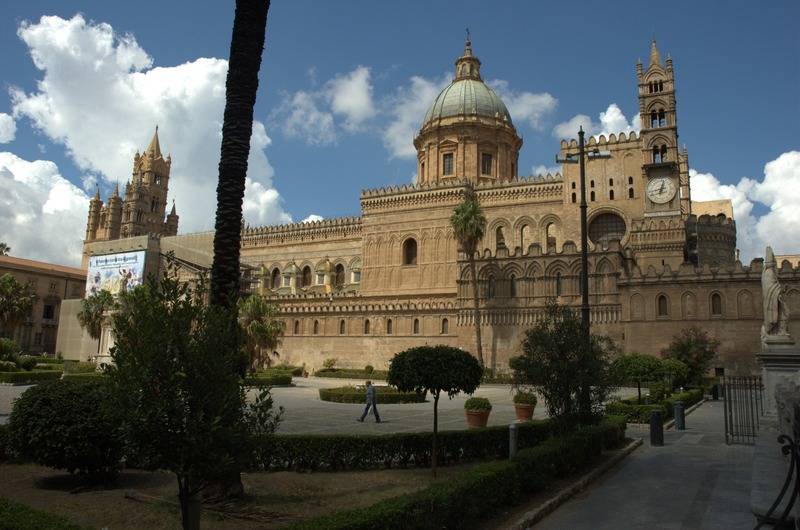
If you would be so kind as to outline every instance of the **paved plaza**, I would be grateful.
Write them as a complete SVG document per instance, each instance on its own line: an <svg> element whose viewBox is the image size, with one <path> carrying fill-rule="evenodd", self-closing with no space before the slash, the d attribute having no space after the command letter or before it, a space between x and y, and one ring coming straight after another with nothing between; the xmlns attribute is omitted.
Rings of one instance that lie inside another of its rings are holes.
<svg viewBox="0 0 800 530"><path fill-rule="evenodd" d="M723 530L752 529L756 522L750 510L750 492L753 446L724 444L723 401L708 401L687 417L687 431L665 431L665 446L650 447L648 431L629 427L629 437L645 437L645 443L596 483L561 507L534 528L543 530L596 530L600 529L695 530Z"/></svg>

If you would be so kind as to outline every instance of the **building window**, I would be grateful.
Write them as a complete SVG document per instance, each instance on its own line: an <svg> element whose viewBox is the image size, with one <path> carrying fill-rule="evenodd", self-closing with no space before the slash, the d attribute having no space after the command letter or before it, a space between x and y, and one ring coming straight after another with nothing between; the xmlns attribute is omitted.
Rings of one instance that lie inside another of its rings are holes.
<svg viewBox="0 0 800 530"><path fill-rule="evenodd" d="M573 182L571 183L571 187L573 190L576 189L576 184L577 183Z"/></svg>
<svg viewBox="0 0 800 530"><path fill-rule="evenodd" d="M664 295L659 295L657 299L657 317L665 317L669 316L669 310L667 297Z"/></svg>
<svg viewBox="0 0 800 530"><path fill-rule="evenodd" d="M576 194L574 191L571 195L571 201L572 203L576 203Z"/></svg>
<svg viewBox="0 0 800 530"><path fill-rule="evenodd" d="M609 198L610 200L614 200L615 196L614 195L614 191L613 189L609 191Z"/></svg>
<svg viewBox="0 0 800 530"><path fill-rule="evenodd" d="M650 115L651 128L654 128L658 127L658 117L657 113L654 109Z"/></svg>
<svg viewBox="0 0 800 530"><path fill-rule="evenodd" d="M509 296L512 297L516 297L517 293L517 283L516 278L514 274L512 274L509 279Z"/></svg>
<svg viewBox="0 0 800 530"><path fill-rule="evenodd" d="M361 271L353 271L352 274L352 283L356 284L360 283L361 273Z"/></svg>
<svg viewBox="0 0 800 530"><path fill-rule="evenodd" d="M628 184L631 185L633 184L633 177L629 176L628 179Z"/></svg>
<svg viewBox="0 0 800 530"><path fill-rule="evenodd" d="M501 226L496 229L496 249L498 249L502 247L505 247L505 243L503 230Z"/></svg>
<svg viewBox="0 0 800 530"><path fill-rule="evenodd" d="M447 153L443 155L443 176L453 175L453 153Z"/></svg>
<svg viewBox="0 0 800 530"><path fill-rule="evenodd" d="M49 304L45 304L43 308L43 313L42 318L46 320L50 320L54 319L54 306Z"/></svg>
<svg viewBox="0 0 800 530"><path fill-rule="evenodd" d="M303 287L307 287L311 285L312 277L312 272L310 266L305 266L302 271L302 275L301 286Z"/></svg>
<svg viewBox="0 0 800 530"><path fill-rule="evenodd" d="M272 289L276 289L280 287L280 271L278 268L274 268L271 274L270 286Z"/></svg>
<svg viewBox="0 0 800 530"><path fill-rule="evenodd" d="M415 239L409 237L403 244L403 265L417 265L417 243Z"/></svg>
<svg viewBox="0 0 800 530"><path fill-rule="evenodd" d="M596 199L595 191L591 191L590 194L590 201L595 201Z"/></svg>
<svg viewBox="0 0 800 530"><path fill-rule="evenodd" d="M481 175L492 175L492 164L493 158L492 154L486 153L482 153L481 162Z"/></svg>
<svg viewBox="0 0 800 530"><path fill-rule="evenodd" d="M443 318L441 322L441 334L448 334L449 332L449 322L447 318Z"/></svg>
<svg viewBox="0 0 800 530"><path fill-rule="evenodd" d="M316 335L319 333L319 324L318 320L314 320L313 327L313 334Z"/></svg>
<svg viewBox="0 0 800 530"><path fill-rule="evenodd" d="M626 232L626 226L625 222L619 215L612 213L602 213L594 218L589 225L588 231L588 235L591 241L597 245L607 245L610 240L622 240Z"/></svg>
<svg viewBox="0 0 800 530"><path fill-rule="evenodd" d="M295 320L294 323L293 334L295 335L299 335L300 333L300 322L299 320Z"/></svg>
<svg viewBox="0 0 800 530"><path fill-rule="evenodd" d="M370 333L370 323L369 319L365 319L364 324L364 333L365 335L369 335Z"/></svg>
<svg viewBox="0 0 800 530"><path fill-rule="evenodd" d="M57 283L55 282L50 282L49 287L49 291L52 292L56 292L57 287Z"/></svg>
<svg viewBox="0 0 800 530"><path fill-rule="evenodd" d="M653 163L661 163L666 161L667 157L667 148L666 144L661 146L653 146Z"/></svg>
<svg viewBox="0 0 800 530"><path fill-rule="evenodd" d="M613 178L610 178L609 181L609 186L613 186L614 182L613 183Z"/></svg>
<svg viewBox="0 0 800 530"><path fill-rule="evenodd" d="M317 282L315 282L319 285L323 285L325 281L325 274L323 273L317 273Z"/></svg>
<svg viewBox="0 0 800 530"><path fill-rule="evenodd" d="M335 277L335 281L334 283L335 287L340 289L344 286L345 282L345 272L343 264L337 264L334 269Z"/></svg>
<svg viewBox="0 0 800 530"><path fill-rule="evenodd" d="M425 162L422 162L420 166L420 171L419 180L421 181L425 179Z"/></svg>
<svg viewBox="0 0 800 530"><path fill-rule="evenodd" d="M561 272L557 272L556 274L555 281L555 292L556 296L561 296L563 292L563 282Z"/></svg>
<svg viewBox="0 0 800 530"><path fill-rule="evenodd" d="M416 317L413 321L413 334L417 335L420 332L419 327L419 319L417 318Z"/></svg>
<svg viewBox="0 0 800 530"><path fill-rule="evenodd" d="M658 123L660 127L666 127L666 120L665 111L661 108L658 112Z"/></svg>
<svg viewBox="0 0 800 530"><path fill-rule="evenodd" d="M388 319L386 323L386 334L388 335L392 335L393 333L393 324L392 319Z"/></svg>
<svg viewBox="0 0 800 530"><path fill-rule="evenodd" d="M340 335L344 335L346 330L346 324L344 319L341 319L339 325L339 333Z"/></svg>
<svg viewBox="0 0 800 530"><path fill-rule="evenodd" d="M494 275L489 275L488 279L487 296L488 299L494 298L495 294L495 279Z"/></svg>
<svg viewBox="0 0 800 530"><path fill-rule="evenodd" d="M593 188L595 187L595 182L596 181L592 180L590 182L590 187Z"/></svg>
<svg viewBox="0 0 800 530"><path fill-rule="evenodd" d="M713 293L711 296L711 312L712 316L722 316L723 312L722 303L722 296L718 293Z"/></svg>
<svg viewBox="0 0 800 530"><path fill-rule="evenodd" d="M545 232L546 242L547 248L555 247L557 243L555 231L555 223L549 223L546 225Z"/></svg>
<svg viewBox="0 0 800 530"><path fill-rule="evenodd" d="M283 278L283 286L286 287L290 287L291 281L291 276L290 274L286 274Z"/></svg>
<svg viewBox="0 0 800 530"><path fill-rule="evenodd" d="M629 188L628 191L628 197L631 199L635 198L634 197L634 190L633 188Z"/></svg>

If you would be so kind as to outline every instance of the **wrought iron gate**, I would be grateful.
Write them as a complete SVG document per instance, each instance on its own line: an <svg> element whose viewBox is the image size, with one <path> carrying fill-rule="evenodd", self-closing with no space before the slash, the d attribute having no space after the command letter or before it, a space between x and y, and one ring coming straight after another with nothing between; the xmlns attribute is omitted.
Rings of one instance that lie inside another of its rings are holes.
<svg viewBox="0 0 800 530"><path fill-rule="evenodd" d="M760 417L764 414L763 387L761 377L753 376L743 377L722 377L722 385L724 404L725 432L726 444L754 444L759 429Z"/></svg>

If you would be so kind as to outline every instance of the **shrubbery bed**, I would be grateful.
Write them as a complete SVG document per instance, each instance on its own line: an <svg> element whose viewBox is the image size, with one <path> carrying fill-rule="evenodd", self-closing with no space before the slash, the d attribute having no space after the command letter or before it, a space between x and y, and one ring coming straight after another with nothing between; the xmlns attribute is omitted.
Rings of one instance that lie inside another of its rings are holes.
<svg viewBox="0 0 800 530"><path fill-rule="evenodd" d="M341 403L365 403L366 397L366 387L362 387L347 386L325 389L319 389L320 400ZM415 392L399 392L396 388L387 386L376 386L376 398L378 404L419 403L426 402L426 394L419 395Z"/></svg>
<svg viewBox="0 0 800 530"><path fill-rule="evenodd" d="M295 529L331 530L336 529L367 530L376 529L433 529L474 527L477 522L523 500L526 496L542 490L555 480L585 468L599 459L603 448L614 449L621 446L625 439L625 420L619 417L606 417L600 425L581 428L567 435L551 438L534 447L522 450L512 459L481 464L456 477L436 482L421 491L385 500L369 507L345 511L289 526Z"/></svg>
<svg viewBox="0 0 800 530"><path fill-rule="evenodd" d="M292 384L292 376L290 372L276 373L257 372L256 374L246 376L243 383L247 386L259 387L270 386L288 386Z"/></svg>
<svg viewBox="0 0 800 530"><path fill-rule="evenodd" d="M662 415L663 421L666 422L673 417L674 404L678 401L682 401L685 409L699 402L703 399L703 393L701 389L691 389L681 393L673 394L669 397L657 403L649 404L642 403L642 404L637 403L637 398L629 398L624 400L611 402L606 407L606 412L610 414L624 416L629 423L649 423L653 411L661 411Z"/></svg>
<svg viewBox="0 0 800 530"><path fill-rule="evenodd" d="M343 434L319 435L275 435L270 441L271 446L260 453L268 458L257 463L260 469L321 470L336 470L401 467L430 467L432 447L432 432L409 433L349 435ZM496 426L480 429L438 432L439 455L438 462L444 464L470 460L504 458L508 457L508 426ZM518 424L518 446L522 448L535 446L550 436L552 429L551 423L545 419Z"/></svg>
<svg viewBox="0 0 800 530"><path fill-rule="evenodd" d="M0 383L5 383L17 385L34 384L46 381L59 380L62 375L62 371L52 370L46 370L44 371L29 371L7 372L0 372Z"/></svg>
<svg viewBox="0 0 800 530"><path fill-rule="evenodd" d="M74 524L61 517L37 510L21 504L0 497L0 529L29 530L79 530L83 527Z"/></svg>
<svg viewBox="0 0 800 530"><path fill-rule="evenodd" d="M68 381L90 382L93 381L104 381L107 376L102 372L93 372L89 373L65 373L62 378L63 380Z"/></svg>
<svg viewBox="0 0 800 530"><path fill-rule="evenodd" d="M314 375L318 377L339 378L347 379L386 380L389 371L381 370L374 370L371 372L361 369L323 368L315 372Z"/></svg>

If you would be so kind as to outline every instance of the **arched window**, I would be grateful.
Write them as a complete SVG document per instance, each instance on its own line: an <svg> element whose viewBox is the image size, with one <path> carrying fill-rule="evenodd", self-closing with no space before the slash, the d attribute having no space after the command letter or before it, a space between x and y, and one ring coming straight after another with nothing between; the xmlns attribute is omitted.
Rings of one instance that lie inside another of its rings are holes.
<svg viewBox="0 0 800 530"><path fill-rule="evenodd" d="M496 249L498 249L505 246L505 242L504 235L502 227L497 227L496 232Z"/></svg>
<svg viewBox="0 0 800 530"><path fill-rule="evenodd" d="M335 266L334 271L334 286L339 289L343 287L345 282L345 273L344 266L340 263Z"/></svg>
<svg viewBox="0 0 800 530"><path fill-rule="evenodd" d="M655 128L658 127L658 117L657 113L654 109L650 114L651 128Z"/></svg>
<svg viewBox="0 0 800 530"><path fill-rule="evenodd" d="M723 312L722 301L722 296L718 293L713 293L711 296L711 316L722 316Z"/></svg>
<svg viewBox="0 0 800 530"><path fill-rule="evenodd" d="M344 335L346 330L346 324L344 319L341 319L339 325L339 333L340 335Z"/></svg>
<svg viewBox="0 0 800 530"><path fill-rule="evenodd" d="M572 203L576 203L576 194L574 191L571 195L571 201Z"/></svg>
<svg viewBox="0 0 800 530"><path fill-rule="evenodd" d="M633 178L634 177L630 176L628 178L628 184L631 185L633 184Z"/></svg>
<svg viewBox="0 0 800 530"><path fill-rule="evenodd" d="M520 228L520 245L523 251L526 252L528 247L532 241L531 233L531 229L530 225L526 224Z"/></svg>
<svg viewBox="0 0 800 530"><path fill-rule="evenodd" d="M300 333L300 321L295 319L293 329L293 334L295 335L299 335Z"/></svg>
<svg viewBox="0 0 800 530"><path fill-rule="evenodd" d="M313 327L313 334L316 335L319 333L319 324L318 320L314 320Z"/></svg>
<svg viewBox="0 0 800 530"><path fill-rule="evenodd" d="M364 324L364 334L366 335L370 334L370 323L369 319L365 319Z"/></svg>
<svg viewBox="0 0 800 530"><path fill-rule="evenodd" d="M415 239L409 237L403 244L403 265L412 266L417 264L417 243Z"/></svg>
<svg viewBox="0 0 800 530"><path fill-rule="evenodd" d="M310 286L312 281L312 272L310 266L307 265L303 268L302 273L301 286L306 287Z"/></svg>
<svg viewBox="0 0 800 530"><path fill-rule="evenodd" d="M516 278L514 274L511 274L509 280L509 296L512 297L516 297L517 295L517 282Z"/></svg>
<svg viewBox="0 0 800 530"><path fill-rule="evenodd" d="M609 191L609 198L610 200L614 200L615 196L614 195L614 191L613 189Z"/></svg>
<svg viewBox="0 0 800 530"><path fill-rule="evenodd" d="M665 317L669 316L669 311L668 300L666 296L662 294L658 296L657 301L657 317Z"/></svg>
<svg viewBox="0 0 800 530"><path fill-rule="evenodd" d="M417 318L416 317L413 321L413 334L419 334L419 319Z"/></svg>
<svg viewBox="0 0 800 530"><path fill-rule="evenodd" d="M660 146L655 146L652 148L653 152L653 163L661 163L666 161L667 157L667 145L662 145Z"/></svg>
<svg viewBox="0 0 800 530"><path fill-rule="evenodd" d="M590 194L590 201L595 201L596 199L595 191L591 191Z"/></svg>
<svg viewBox="0 0 800 530"><path fill-rule="evenodd" d="M494 298L495 294L495 279L494 275L489 275L488 279L487 294L487 298L492 299L490 298Z"/></svg>
<svg viewBox="0 0 800 530"><path fill-rule="evenodd" d="M276 289L280 287L280 277L281 279L280 270L276 268L272 270L271 277L270 286L272 289Z"/></svg>
<svg viewBox="0 0 800 530"><path fill-rule="evenodd" d="M613 178L610 178L609 181L609 186L613 186L614 182L613 183Z"/></svg>
<svg viewBox="0 0 800 530"><path fill-rule="evenodd" d="M388 335L392 335L393 333L393 324L392 319L388 319L386 323L386 334Z"/></svg>
<svg viewBox="0 0 800 530"><path fill-rule="evenodd" d="M561 272L557 272L556 274L555 281L555 292L556 296L561 296L563 293L563 284Z"/></svg>
<svg viewBox="0 0 800 530"><path fill-rule="evenodd" d="M571 188L574 189L576 189L576 182L572 182L571 184Z"/></svg>
<svg viewBox="0 0 800 530"><path fill-rule="evenodd" d="M633 188L629 188L628 191L628 197L631 199L635 198L634 197L634 190Z"/></svg>
<svg viewBox="0 0 800 530"><path fill-rule="evenodd" d="M590 187L593 188L595 187L595 182L596 181L592 180L590 182Z"/></svg>
<svg viewBox="0 0 800 530"><path fill-rule="evenodd" d="M547 247L555 247L557 243L556 241L555 228L555 224L551 222L546 225L545 229L546 241Z"/></svg>
<svg viewBox="0 0 800 530"><path fill-rule="evenodd" d="M665 111L661 108L658 112L658 122L660 127L665 127L666 125L666 118Z"/></svg>
<svg viewBox="0 0 800 530"><path fill-rule="evenodd" d="M449 332L449 322L447 318L443 318L441 322L441 334L448 334Z"/></svg>

